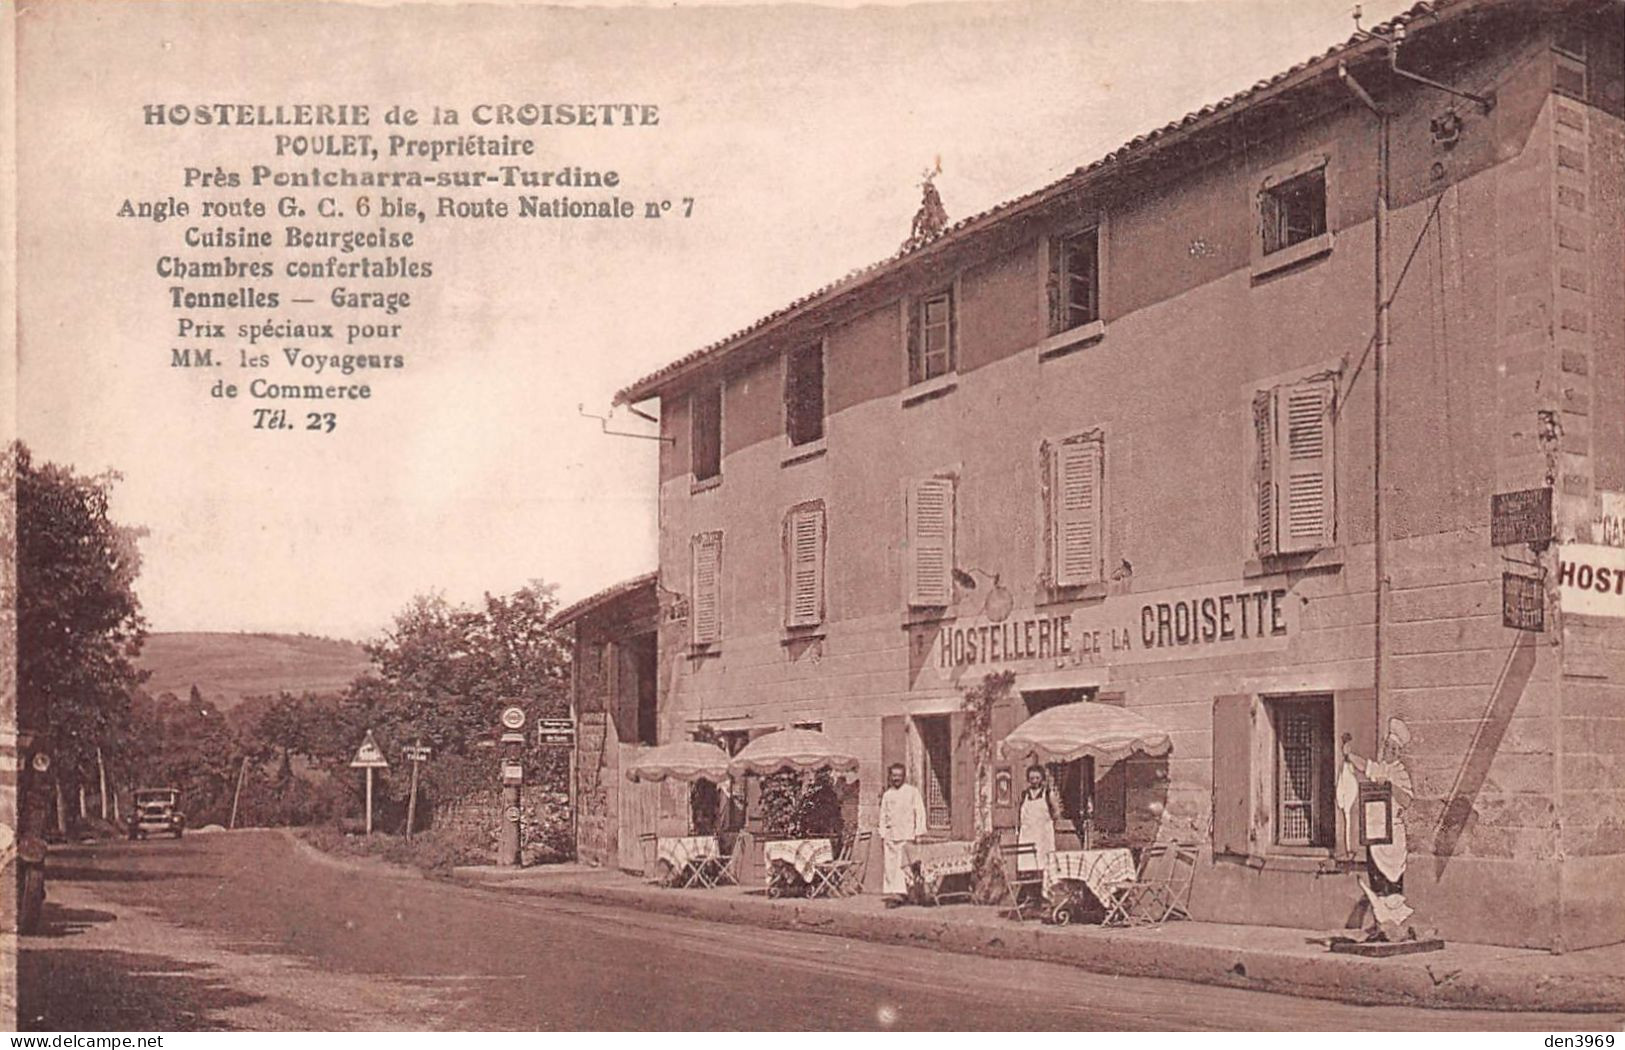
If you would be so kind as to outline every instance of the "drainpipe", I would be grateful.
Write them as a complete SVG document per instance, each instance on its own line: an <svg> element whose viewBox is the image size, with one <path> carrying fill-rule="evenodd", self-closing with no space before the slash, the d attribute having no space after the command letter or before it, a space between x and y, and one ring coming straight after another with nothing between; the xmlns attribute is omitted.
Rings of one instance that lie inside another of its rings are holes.
<svg viewBox="0 0 1625 1050"><path fill-rule="evenodd" d="M1388 236L1389 186L1389 116L1354 77L1345 63L1339 63L1338 78L1378 120L1374 237L1374 295L1375 331L1373 351L1373 503L1375 607L1373 659L1374 713L1379 750L1383 735L1382 718L1386 697L1385 625L1389 584L1386 571L1386 544L1384 514L1384 457L1387 392L1386 358L1390 341L1389 318L1390 305L1386 251Z"/></svg>

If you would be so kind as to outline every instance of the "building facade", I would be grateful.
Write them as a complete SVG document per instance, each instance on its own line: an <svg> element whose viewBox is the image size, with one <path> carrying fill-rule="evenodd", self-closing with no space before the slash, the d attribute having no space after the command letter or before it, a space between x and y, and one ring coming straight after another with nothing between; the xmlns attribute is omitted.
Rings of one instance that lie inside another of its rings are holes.
<svg viewBox="0 0 1625 1050"><path fill-rule="evenodd" d="M1015 676L994 712L994 737L1054 703L1119 703L1169 732L1171 754L1056 770L1069 821L1101 843L1198 836L1205 845L1190 903L1198 919L1339 927L1354 913L1367 860L1336 786L1344 748L1375 758L1397 717L1416 795L1406 811L1409 901L1447 937L1564 949L1625 939L1616 888L1625 874L1625 617L1561 597L1562 552L1621 543L1606 514L1625 485L1625 95L1620 4L1459 0L1424 7L1317 59L1131 143L1049 187L971 219L632 384L617 400L658 406L662 436L654 739L685 739L702 726L741 738L780 726L815 725L861 756L859 822L872 827L885 764L902 760L926 794L933 833L966 839L976 820L964 697L996 672ZM1492 497L1531 489L1550 499L1553 540L1492 544ZM991 781L994 826L1010 829L1022 770L1001 765ZM1503 596L1522 596L1518 628Z"/></svg>

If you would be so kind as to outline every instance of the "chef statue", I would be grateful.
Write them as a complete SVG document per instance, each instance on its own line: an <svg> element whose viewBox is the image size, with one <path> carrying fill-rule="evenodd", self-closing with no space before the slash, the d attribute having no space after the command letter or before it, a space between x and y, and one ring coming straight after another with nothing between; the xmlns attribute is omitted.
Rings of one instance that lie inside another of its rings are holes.
<svg viewBox="0 0 1625 1050"><path fill-rule="evenodd" d="M1368 785L1386 787L1391 799L1388 836L1368 844L1368 877L1359 883L1368 903L1374 928L1367 929L1367 939L1394 941L1431 939L1435 932L1412 921L1415 912L1407 903L1402 889L1408 850L1404 814L1414 794L1411 776L1402 756L1411 739L1411 732L1403 719L1391 718L1388 725L1380 760L1361 757L1351 751L1352 737L1345 733L1342 738L1343 762L1336 793L1339 807L1345 812L1347 835L1359 826L1352 807L1361 803L1361 776Z"/></svg>

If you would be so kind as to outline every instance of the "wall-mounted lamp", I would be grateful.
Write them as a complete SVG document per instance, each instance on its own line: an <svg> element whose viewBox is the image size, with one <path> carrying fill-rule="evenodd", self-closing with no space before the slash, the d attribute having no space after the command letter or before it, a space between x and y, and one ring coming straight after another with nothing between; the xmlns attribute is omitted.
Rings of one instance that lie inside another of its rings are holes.
<svg viewBox="0 0 1625 1050"><path fill-rule="evenodd" d="M951 572L955 583L967 590L977 590L977 583L971 573L975 573L991 580L991 586L987 597L984 601L982 612L992 622L1003 622L1011 615L1014 605L1014 599L1010 591L1002 586L999 573L990 574L977 568L964 569L956 568Z"/></svg>

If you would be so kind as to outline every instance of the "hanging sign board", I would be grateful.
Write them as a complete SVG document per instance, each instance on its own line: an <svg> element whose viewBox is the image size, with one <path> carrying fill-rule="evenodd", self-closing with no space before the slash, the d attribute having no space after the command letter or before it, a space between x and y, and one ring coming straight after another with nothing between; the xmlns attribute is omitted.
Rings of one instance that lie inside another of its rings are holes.
<svg viewBox="0 0 1625 1050"><path fill-rule="evenodd" d="M1585 544L1565 544L1559 547L1557 577L1560 606L1564 613L1625 619L1625 548Z"/></svg>
<svg viewBox="0 0 1625 1050"><path fill-rule="evenodd" d="M388 763L369 729L350 764L350 768L389 768Z"/></svg>
<svg viewBox="0 0 1625 1050"><path fill-rule="evenodd" d="M404 756L408 761L417 762L425 761L429 758L431 749L427 746L414 746L410 745L403 748Z"/></svg>
<svg viewBox="0 0 1625 1050"><path fill-rule="evenodd" d="M521 783L523 780L523 767L518 763L508 762L503 764L502 769L502 781L505 783Z"/></svg>
<svg viewBox="0 0 1625 1050"><path fill-rule="evenodd" d="M569 746L574 743L575 735L573 723L568 719L540 719L537 724L537 742L542 745L561 746Z"/></svg>
<svg viewBox="0 0 1625 1050"><path fill-rule="evenodd" d="M1548 487L1493 494L1491 504L1491 546L1505 546L1527 544L1543 545L1550 542L1552 535L1552 490Z"/></svg>
<svg viewBox="0 0 1625 1050"><path fill-rule="evenodd" d="M1545 609L1543 582L1537 577L1511 573L1503 573L1503 627L1534 632L1543 632L1545 627L1544 613Z"/></svg>

